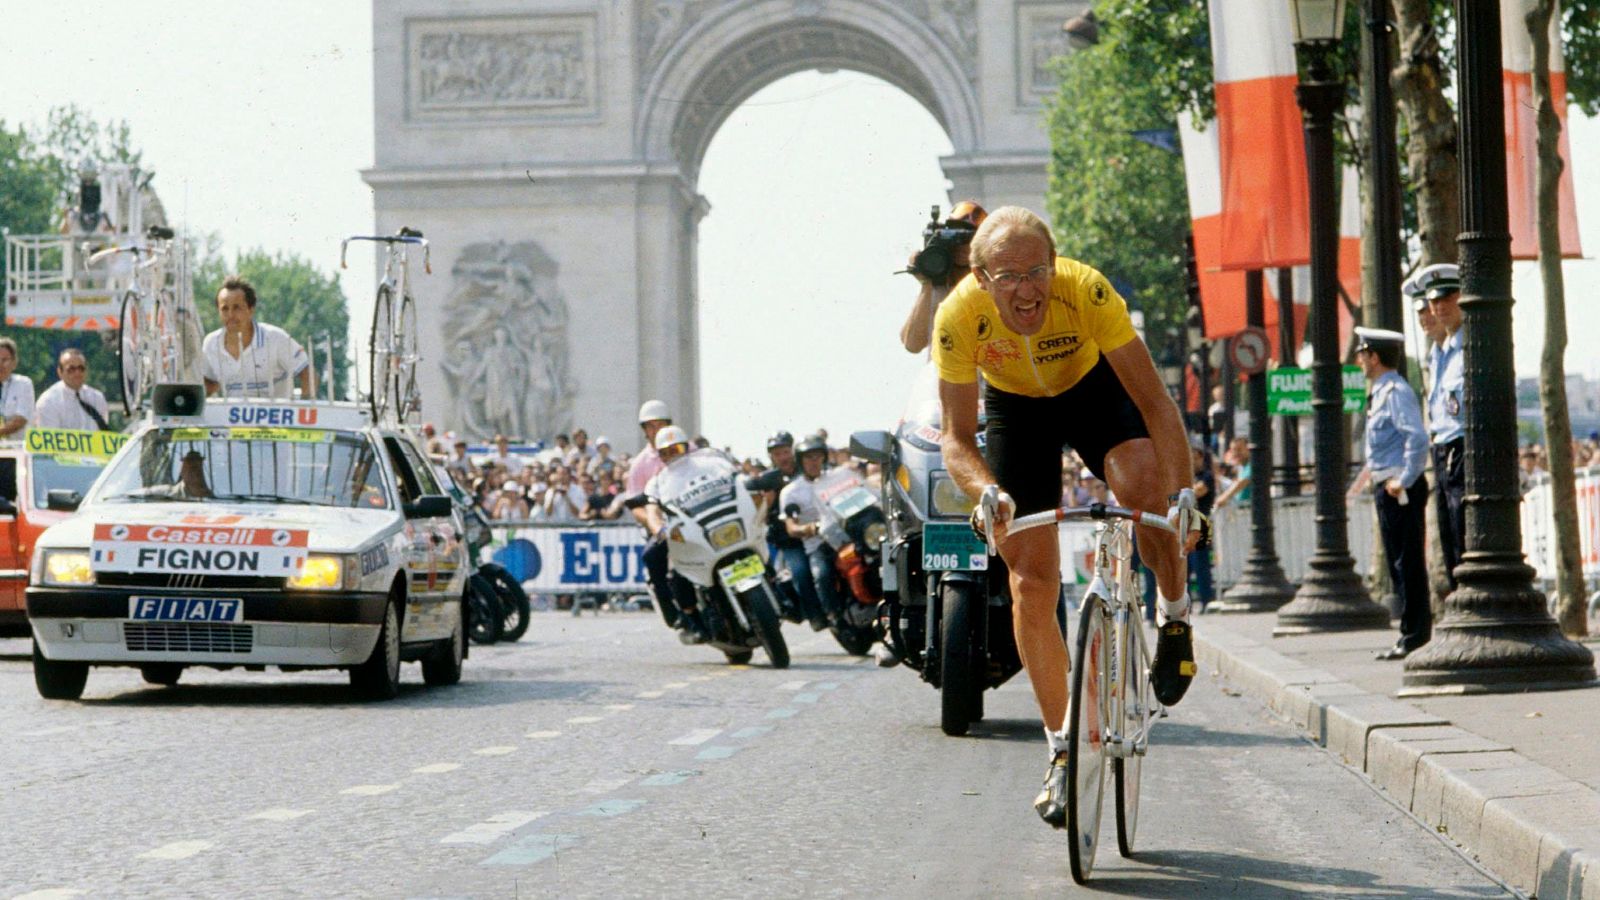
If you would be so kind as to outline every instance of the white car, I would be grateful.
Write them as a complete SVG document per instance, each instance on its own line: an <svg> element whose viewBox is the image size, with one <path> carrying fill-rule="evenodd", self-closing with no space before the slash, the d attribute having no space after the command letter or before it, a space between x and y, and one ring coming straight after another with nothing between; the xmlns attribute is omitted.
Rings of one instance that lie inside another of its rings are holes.
<svg viewBox="0 0 1600 900"><path fill-rule="evenodd" d="M204 404L196 416L154 416L138 429L82 499L77 515L48 529L37 541L27 598L36 687L48 699L81 697L90 666L135 666L151 684L175 684L185 666L349 669L351 685L367 698L384 699L397 694L402 661L419 660L428 685L454 684L461 676L469 622L464 601L468 561L455 511L416 440L406 431L374 426L367 410L345 403L232 400Z"/></svg>

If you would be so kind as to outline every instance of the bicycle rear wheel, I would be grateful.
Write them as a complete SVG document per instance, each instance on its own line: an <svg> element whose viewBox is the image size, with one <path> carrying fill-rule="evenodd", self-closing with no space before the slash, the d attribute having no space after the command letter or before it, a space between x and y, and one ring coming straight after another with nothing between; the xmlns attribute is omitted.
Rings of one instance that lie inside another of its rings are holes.
<svg viewBox="0 0 1600 900"><path fill-rule="evenodd" d="M142 304L142 298L133 290L123 293L119 314L118 359L125 412L131 416L142 406L143 394L152 380L147 359L155 336Z"/></svg>
<svg viewBox="0 0 1600 900"><path fill-rule="evenodd" d="M401 295L394 323L394 367L395 373L394 404L402 421L413 412L420 411L420 399L417 395L415 374L418 362L418 337L415 307L409 292Z"/></svg>
<svg viewBox="0 0 1600 900"><path fill-rule="evenodd" d="M386 284L377 288L369 345L370 406L375 421L380 422L393 401L394 373L393 319L390 287Z"/></svg>
<svg viewBox="0 0 1600 900"><path fill-rule="evenodd" d="M1076 651L1072 673L1068 729L1067 790L1068 831L1071 841L1069 857L1074 881L1085 884L1091 874L1097 849L1102 807L1104 776L1107 760L1104 730L1109 689L1106 666L1108 647L1104 598L1092 594L1085 597L1075 642Z"/></svg>
<svg viewBox="0 0 1600 900"><path fill-rule="evenodd" d="M1136 736L1143 737L1147 724L1147 711L1152 709L1153 699L1150 692L1148 672L1136 629L1142 627L1136 615L1130 611L1121 655L1124 678L1120 686L1124 716L1120 732L1131 753L1113 761L1118 848L1122 857L1132 857L1137 826L1143 755L1134 753L1132 743Z"/></svg>

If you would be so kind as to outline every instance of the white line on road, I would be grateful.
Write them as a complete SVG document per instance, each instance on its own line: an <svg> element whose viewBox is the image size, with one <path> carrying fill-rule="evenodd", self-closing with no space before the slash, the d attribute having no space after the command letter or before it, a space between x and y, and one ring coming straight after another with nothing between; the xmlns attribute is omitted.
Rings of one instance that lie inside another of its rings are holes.
<svg viewBox="0 0 1600 900"><path fill-rule="evenodd" d="M681 681L679 682L672 682L664 684L662 688L669 690L676 690L688 687L690 683Z"/></svg>
<svg viewBox="0 0 1600 900"><path fill-rule="evenodd" d="M461 768L461 764L457 763L435 763L426 765L413 769L412 772L416 774L439 774L449 772Z"/></svg>
<svg viewBox="0 0 1600 900"><path fill-rule="evenodd" d="M629 784L633 780L630 776L621 778L595 779L584 786L581 790L587 793L608 793Z"/></svg>
<svg viewBox="0 0 1600 900"><path fill-rule="evenodd" d="M567 724L590 724L602 721L604 717L598 716L579 716L566 719Z"/></svg>
<svg viewBox="0 0 1600 900"><path fill-rule="evenodd" d="M16 896L12 900L66 900L84 895L88 892L82 889L66 888L51 888L34 891Z"/></svg>
<svg viewBox="0 0 1600 900"><path fill-rule="evenodd" d="M726 759L737 753L740 748L731 746L721 745L715 745L702 750L696 758L705 760Z"/></svg>
<svg viewBox="0 0 1600 900"><path fill-rule="evenodd" d="M179 860L191 857L213 846L213 842L201 840L190 840L173 842L140 854L138 858L165 860Z"/></svg>
<svg viewBox="0 0 1600 900"><path fill-rule="evenodd" d="M310 814L313 810L282 808L270 808L248 816L247 819L283 822L292 820Z"/></svg>
<svg viewBox="0 0 1600 900"><path fill-rule="evenodd" d="M698 675L687 679L691 682L703 682L711 680L713 676L709 675Z"/></svg>
<svg viewBox="0 0 1600 900"><path fill-rule="evenodd" d="M668 742L670 745L687 746L696 746L704 743L721 733L723 729L698 729Z"/></svg>
<svg viewBox="0 0 1600 900"><path fill-rule="evenodd" d="M488 844L527 824L545 816L547 812L539 811L531 812L511 811L497 814L482 822L471 825L461 831L448 835L439 841L443 844Z"/></svg>
<svg viewBox="0 0 1600 900"><path fill-rule="evenodd" d="M561 735L561 731L551 730L537 730L526 733L524 737L540 740L555 738Z"/></svg>
<svg viewBox="0 0 1600 900"><path fill-rule="evenodd" d="M383 794L399 789L400 784L374 784L372 785L360 785L340 790L341 795L374 796Z"/></svg>
<svg viewBox="0 0 1600 900"><path fill-rule="evenodd" d="M503 745L483 747L473 751L475 755L490 756L498 756L507 755L516 751L518 747Z"/></svg>
<svg viewBox="0 0 1600 900"><path fill-rule="evenodd" d="M634 704L609 704L605 706L605 709L615 712L621 712L630 710L634 708Z"/></svg>
<svg viewBox="0 0 1600 900"><path fill-rule="evenodd" d="M650 690L648 691L643 691L636 694L636 697L642 699L656 699L662 697L666 691L660 690Z"/></svg>
<svg viewBox="0 0 1600 900"><path fill-rule="evenodd" d="M804 688L810 682L803 680L793 681L785 682L777 686L777 690L798 691Z"/></svg>

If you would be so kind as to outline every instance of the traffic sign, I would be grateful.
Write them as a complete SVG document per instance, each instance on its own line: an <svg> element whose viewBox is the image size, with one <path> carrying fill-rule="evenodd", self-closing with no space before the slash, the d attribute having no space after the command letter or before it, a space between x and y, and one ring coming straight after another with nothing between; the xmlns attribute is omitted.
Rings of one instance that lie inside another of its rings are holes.
<svg viewBox="0 0 1600 900"><path fill-rule="evenodd" d="M1264 329L1252 326L1236 334L1228 343L1230 358L1237 371L1247 375L1255 375L1264 371L1270 355L1270 345L1267 333Z"/></svg>
<svg viewBox="0 0 1600 900"><path fill-rule="evenodd" d="M1267 374L1268 414L1276 416L1299 416L1312 414L1313 377L1310 369L1280 366ZM1364 375L1358 366L1344 366L1342 372L1343 414L1360 413L1365 406L1367 387Z"/></svg>

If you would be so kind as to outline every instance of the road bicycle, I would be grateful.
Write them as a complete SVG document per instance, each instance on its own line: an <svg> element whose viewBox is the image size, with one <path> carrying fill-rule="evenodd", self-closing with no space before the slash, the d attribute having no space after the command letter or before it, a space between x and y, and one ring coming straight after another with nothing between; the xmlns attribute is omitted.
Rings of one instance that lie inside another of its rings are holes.
<svg viewBox="0 0 1600 900"><path fill-rule="evenodd" d="M1084 885L1090 876L1099 842L1105 770L1109 760L1113 776L1118 850L1125 858L1132 855L1138 819L1142 762L1147 753L1152 722L1166 714L1153 695L1149 677L1151 656L1142 627L1133 555L1132 525L1145 525L1168 531L1184 541L1185 532L1161 515L1098 503L1084 507L1067 507L1018 517L1007 526L1008 534L1076 519L1098 520L1092 577L1082 600L1072 662L1067 739L1067 801L1071 872L1075 881ZM988 507L984 508L986 534L993 535Z"/></svg>
<svg viewBox="0 0 1600 900"><path fill-rule="evenodd" d="M418 359L418 335L415 308L409 288L409 250L418 245L424 253L424 272L431 274L429 243L418 230L403 227L393 236L354 235L341 241L340 267L347 268L346 249L351 241L366 241L384 244L384 274L377 288L369 345L370 407L375 420L383 423L386 414L392 410L396 419L402 421L413 412L420 411L420 397L415 383Z"/></svg>
<svg viewBox="0 0 1600 900"><path fill-rule="evenodd" d="M186 254L171 229L153 225L145 231L146 242L105 247L88 257L89 266L99 265L119 256L131 256L134 260L128 287L121 293L118 320L119 333L118 350L123 406L130 416L142 408L144 396L155 383L194 380L186 370L199 361L201 327L190 296Z"/></svg>

